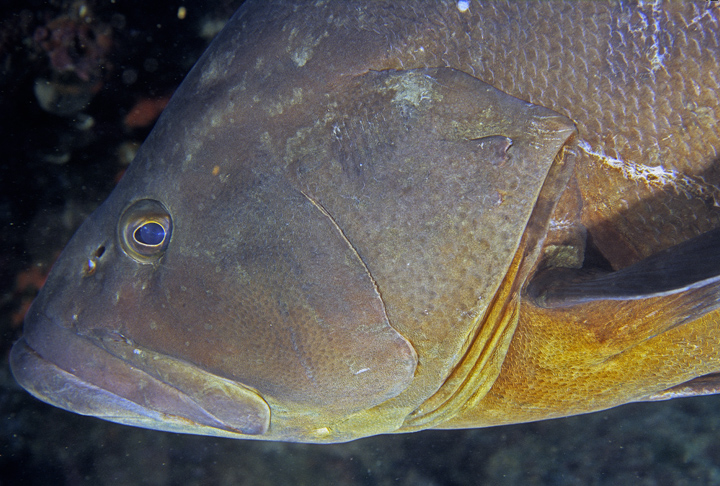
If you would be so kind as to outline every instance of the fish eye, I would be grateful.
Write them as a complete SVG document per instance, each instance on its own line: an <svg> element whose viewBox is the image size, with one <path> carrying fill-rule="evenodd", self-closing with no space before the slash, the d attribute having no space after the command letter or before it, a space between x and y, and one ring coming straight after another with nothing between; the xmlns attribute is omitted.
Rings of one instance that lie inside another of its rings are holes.
<svg viewBox="0 0 720 486"><path fill-rule="evenodd" d="M169 212L159 201L148 199L133 202L121 215L118 231L121 247L128 256L141 263L152 263L158 260L164 253L168 246L171 237L172 221Z"/></svg>
<svg viewBox="0 0 720 486"><path fill-rule="evenodd" d="M140 245L151 247L161 245L165 239L166 235L165 229L161 224L154 221L149 221L136 229L133 235L135 242Z"/></svg>

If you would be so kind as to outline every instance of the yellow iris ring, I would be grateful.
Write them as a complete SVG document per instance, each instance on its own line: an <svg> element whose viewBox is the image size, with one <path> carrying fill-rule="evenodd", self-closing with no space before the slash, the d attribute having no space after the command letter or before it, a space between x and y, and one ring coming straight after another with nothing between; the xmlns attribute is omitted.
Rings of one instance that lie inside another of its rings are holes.
<svg viewBox="0 0 720 486"><path fill-rule="evenodd" d="M121 247L127 255L140 263L149 264L156 262L164 253L170 241L172 232L172 220L170 214L159 201L148 199L133 202L124 212L119 221L118 231ZM136 232L143 226L150 223L154 223L160 225L164 231L164 237L158 244L152 245L140 242L136 237Z"/></svg>

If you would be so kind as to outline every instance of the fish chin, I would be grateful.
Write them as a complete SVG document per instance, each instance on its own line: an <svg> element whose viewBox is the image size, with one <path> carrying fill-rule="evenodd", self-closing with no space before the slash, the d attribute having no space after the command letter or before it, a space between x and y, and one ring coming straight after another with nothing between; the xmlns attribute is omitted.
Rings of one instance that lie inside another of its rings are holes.
<svg viewBox="0 0 720 486"><path fill-rule="evenodd" d="M235 437L264 435L269 428L270 410L265 401L252 389L199 369L194 365L137 348L121 340L115 348L107 350L104 342L82 336L55 324L44 316L36 314L26 319L26 333L13 347L10 356L11 370L19 384L38 399L69 411L123 424L158 430L196 434ZM123 347L127 347L132 358L128 361L123 355Z"/></svg>

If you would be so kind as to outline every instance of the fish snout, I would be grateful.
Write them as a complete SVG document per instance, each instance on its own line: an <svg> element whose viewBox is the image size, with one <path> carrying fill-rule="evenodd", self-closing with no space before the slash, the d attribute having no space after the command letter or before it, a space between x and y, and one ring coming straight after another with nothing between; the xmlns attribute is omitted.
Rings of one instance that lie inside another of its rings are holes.
<svg viewBox="0 0 720 486"><path fill-rule="evenodd" d="M10 356L11 369L18 383L38 399L64 409L85 415L90 415L119 423L175 432L230 436L246 435L257 436L267 432L270 421L270 409L259 394L245 386L202 370L191 364L137 347L130 340L116 339L97 340L78 335L68 329L58 326L42 314L33 314L24 336L13 346Z"/></svg>

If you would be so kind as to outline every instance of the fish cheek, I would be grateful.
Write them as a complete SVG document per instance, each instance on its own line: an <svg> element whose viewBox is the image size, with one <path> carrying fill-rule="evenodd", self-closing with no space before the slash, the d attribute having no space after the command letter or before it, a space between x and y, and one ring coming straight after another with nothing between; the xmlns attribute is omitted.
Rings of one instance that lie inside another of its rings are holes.
<svg viewBox="0 0 720 486"><path fill-rule="evenodd" d="M412 345L389 324L379 292L361 257L325 210L282 177L265 174L239 194L226 195L233 200L230 211L202 218L178 218L172 242L138 302L143 308L144 320L128 319L128 334L140 343L156 351L194 363L205 370L257 390L269 402L304 411L317 410L326 415L342 415L373 406L401 393L413 379L417 358Z"/></svg>

